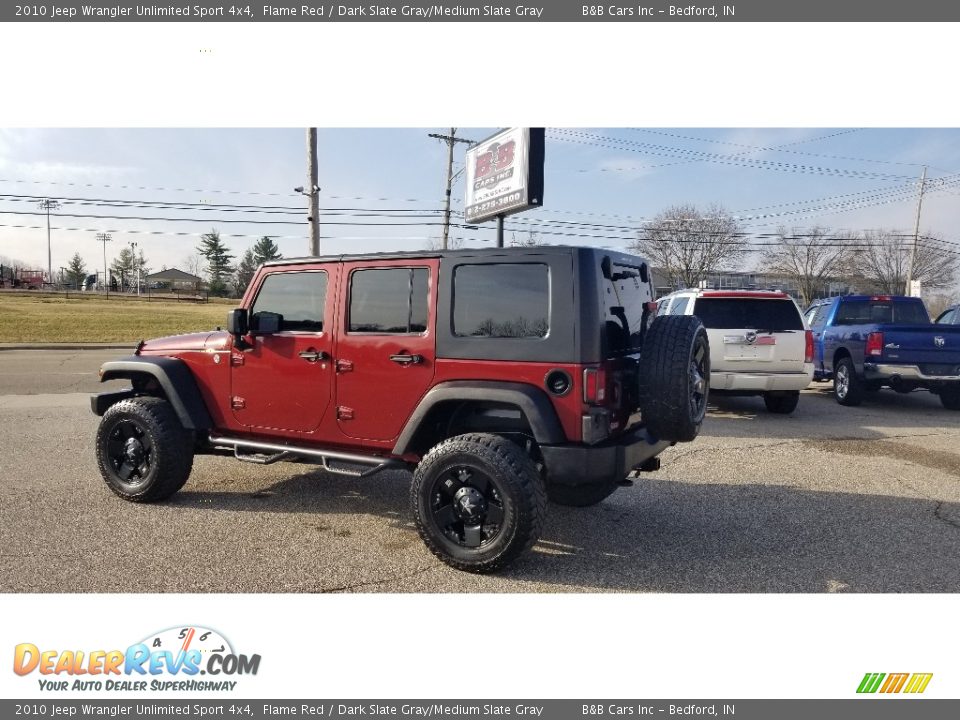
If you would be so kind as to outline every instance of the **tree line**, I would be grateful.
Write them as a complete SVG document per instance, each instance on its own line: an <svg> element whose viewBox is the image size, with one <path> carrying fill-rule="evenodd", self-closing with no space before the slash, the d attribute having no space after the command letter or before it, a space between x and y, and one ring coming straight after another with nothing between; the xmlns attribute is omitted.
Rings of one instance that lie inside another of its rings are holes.
<svg viewBox="0 0 960 720"><path fill-rule="evenodd" d="M800 228L780 227L774 232L757 239L748 240L740 222L715 205L702 211L692 205L677 205L664 210L644 226L638 238L629 246L664 274L673 289L695 288L716 272L735 270L742 273L749 261L755 272L776 276L795 289L803 306L829 293L832 284L841 284L865 293L906 294L910 260L916 238L895 231L835 232L826 227ZM960 274L960 248L951 251L937 236L923 235L916 239L913 279L921 281L924 291L952 290Z"/></svg>

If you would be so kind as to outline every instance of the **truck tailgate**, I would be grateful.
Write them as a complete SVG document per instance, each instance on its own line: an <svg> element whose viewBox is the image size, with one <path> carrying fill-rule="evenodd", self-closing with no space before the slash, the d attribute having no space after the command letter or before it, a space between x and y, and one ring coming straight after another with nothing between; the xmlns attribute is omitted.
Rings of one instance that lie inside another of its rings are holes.
<svg viewBox="0 0 960 720"><path fill-rule="evenodd" d="M869 358L893 363L926 366L921 368L927 375L956 375L960 366L960 326L887 324L877 326L878 331L883 333L882 356Z"/></svg>

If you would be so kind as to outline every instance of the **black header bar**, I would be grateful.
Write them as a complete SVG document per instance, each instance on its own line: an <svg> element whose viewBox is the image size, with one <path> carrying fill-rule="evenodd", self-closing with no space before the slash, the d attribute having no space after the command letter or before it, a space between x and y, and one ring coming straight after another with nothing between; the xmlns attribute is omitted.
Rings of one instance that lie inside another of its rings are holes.
<svg viewBox="0 0 960 720"><path fill-rule="evenodd" d="M894 0L813 0L786 2L775 0L730 0L722 2L668 3L657 0L634 2L589 2L585 0L548 0L503 3L468 0L445 2L380 0L376 2L243 2L185 2L181 0L152 3L68 0L27 4L3 4L0 8L0 22L11 22L618 22L953 22L960 21L960 3L937 0L913 0L909 2Z"/></svg>

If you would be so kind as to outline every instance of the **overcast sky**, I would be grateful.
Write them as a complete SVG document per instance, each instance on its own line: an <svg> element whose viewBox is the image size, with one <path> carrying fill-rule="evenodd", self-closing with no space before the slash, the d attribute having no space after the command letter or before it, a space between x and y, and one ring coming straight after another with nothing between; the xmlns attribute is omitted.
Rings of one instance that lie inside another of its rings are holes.
<svg viewBox="0 0 960 720"><path fill-rule="evenodd" d="M825 226L837 230L890 229L913 232L920 171L929 166L920 231L960 244L960 129L701 129L548 128L544 208L508 218L507 239L536 229L542 242L626 247L642 223L673 204L720 205L758 240L781 225L797 227ZM39 198L59 199L61 207L51 219L54 272L79 251L91 269L102 267L102 249L95 232L110 231L114 240L107 245L108 262L124 243L138 242L152 268L185 267L202 233L217 228L238 256L261 235L272 235L286 257L307 253L305 199L291 190L306 183L304 130L296 129L0 130L0 254L45 269L47 249L46 219L36 205ZM450 128L416 129L319 129L322 252L326 253L417 249L439 236L446 167L446 146L426 135ZM476 230L455 228L451 234L471 245L490 245L495 235L490 222ZM457 135L479 141L495 129L462 128ZM462 210L463 183L459 178L453 192L455 212ZM461 168L465 145L456 146L457 169Z"/></svg>

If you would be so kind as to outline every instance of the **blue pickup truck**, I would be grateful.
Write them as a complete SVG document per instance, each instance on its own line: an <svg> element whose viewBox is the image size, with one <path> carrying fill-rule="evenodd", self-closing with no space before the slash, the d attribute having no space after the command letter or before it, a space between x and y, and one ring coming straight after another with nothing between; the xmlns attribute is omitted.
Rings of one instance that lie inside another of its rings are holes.
<svg viewBox="0 0 960 720"><path fill-rule="evenodd" d="M921 387L938 395L945 408L960 411L960 325L932 324L920 298L880 295L852 295L815 301L804 313L814 338L814 381L833 380L834 397L840 404L853 406L861 403L866 393L877 391L885 386L905 394Z"/></svg>

